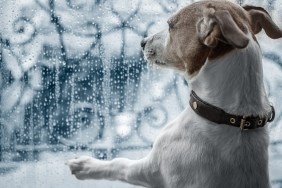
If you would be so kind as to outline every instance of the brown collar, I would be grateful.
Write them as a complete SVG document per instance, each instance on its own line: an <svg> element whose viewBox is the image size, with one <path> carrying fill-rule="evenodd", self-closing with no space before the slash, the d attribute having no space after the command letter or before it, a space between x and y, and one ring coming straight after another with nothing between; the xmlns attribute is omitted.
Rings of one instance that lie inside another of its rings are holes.
<svg viewBox="0 0 282 188"><path fill-rule="evenodd" d="M267 115L262 117L256 116L243 116L230 114L224 111L224 110L210 104L200 99L192 89L190 96L190 105L193 110L199 115L213 122L220 124L225 124L241 128L241 130L253 129L257 128L262 127L268 122L272 122L274 120L275 116L275 111L273 106L271 106L271 110Z"/></svg>

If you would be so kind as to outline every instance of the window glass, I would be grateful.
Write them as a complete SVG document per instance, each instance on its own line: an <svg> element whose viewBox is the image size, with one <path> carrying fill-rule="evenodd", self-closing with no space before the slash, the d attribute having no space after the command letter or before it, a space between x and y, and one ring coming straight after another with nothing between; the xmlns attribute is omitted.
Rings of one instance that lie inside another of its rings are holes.
<svg viewBox="0 0 282 188"><path fill-rule="evenodd" d="M167 27L166 19L180 8L194 1L180 0L59 0L1 0L0 5L0 159L0 187L14 188L19 187L33 188L66 187L71 188L92 186L122 188L137 187L118 182L98 181L79 181L74 178L65 164L66 160L79 155L88 155L101 159L111 159L117 157L124 157L135 159L143 157L150 151L153 142L161 129L187 106L189 97L188 86L183 77L172 70L162 69L148 65L143 59L140 44L142 38ZM258 38L262 47L265 84L270 99L276 108L276 119L269 127L271 136L270 155L270 174L273 187L282 187L282 136L281 123L282 67L282 47L281 40L272 40L259 33ZM263 7L268 10L277 24L282 28L282 2L273 0L236 0L240 4L248 3Z"/></svg>

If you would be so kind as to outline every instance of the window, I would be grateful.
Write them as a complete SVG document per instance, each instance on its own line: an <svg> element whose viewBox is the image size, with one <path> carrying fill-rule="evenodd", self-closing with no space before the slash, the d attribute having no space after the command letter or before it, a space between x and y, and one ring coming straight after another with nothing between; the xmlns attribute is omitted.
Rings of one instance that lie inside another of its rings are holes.
<svg viewBox="0 0 282 188"><path fill-rule="evenodd" d="M0 2L1 25L0 30L0 180L0 186L12 188L21 187L33 188L66 187L117 187L128 188L133 186L118 182L96 181L81 182L75 179L64 164L67 159L83 154L102 159L110 159L115 157L140 158L148 153L156 136L161 128L183 110L187 103L188 95L187 84L181 76L172 71L151 67L144 61L139 44L142 38L165 27L167 18L180 7L193 1L181 0L91 0L60 0L5 0ZM281 111L282 77L282 49L281 40L272 41L263 35L258 35L264 56L265 81L269 97L276 107L277 117L270 127L271 138L270 155L270 171L273 187L282 187L282 150ZM238 3L252 3L266 8L271 14L276 23L282 28L282 2L272 0L248 1L237 0Z"/></svg>

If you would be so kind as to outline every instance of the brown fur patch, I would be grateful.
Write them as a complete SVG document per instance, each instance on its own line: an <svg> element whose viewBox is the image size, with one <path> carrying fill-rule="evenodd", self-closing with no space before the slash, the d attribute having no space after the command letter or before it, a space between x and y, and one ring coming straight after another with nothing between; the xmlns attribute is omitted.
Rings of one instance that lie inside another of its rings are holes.
<svg viewBox="0 0 282 188"><path fill-rule="evenodd" d="M214 48L209 48L199 41L195 42L195 38L197 35L195 27L197 22L203 17L204 10L211 7L215 9L215 11L220 10L227 10L231 15L237 25L245 34L249 31L251 31L250 25L248 21L249 19L244 9L239 6L234 4L227 1L200 1L193 4L189 6L184 8L171 18L169 20L170 23L173 23L173 31L171 31L171 52L175 54L180 54L181 58L186 65L185 66L177 65L175 66L179 69L185 69L191 75L200 70L208 58L211 59L215 59L220 57L230 52L235 48L232 46L221 41L225 41L224 37L221 34L219 44ZM187 35L184 38L183 35Z"/></svg>
<svg viewBox="0 0 282 188"><path fill-rule="evenodd" d="M246 35L250 33L256 42L256 38L251 26L252 20L247 10L246 10L237 4L222 0L209 0L207 1L200 1L185 7L180 10L168 20L169 30L169 37L165 30L155 35L160 37L160 38L154 40L154 36L151 36L147 45L152 45L154 50L154 45L158 46L155 55L155 57L164 62L161 66L171 67L187 73L191 76L198 72L208 59L215 59L223 56L229 53L236 48L243 48L248 45L249 37ZM158 45L159 39L163 39L161 40L162 45ZM252 8L253 7L248 7L245 9ZM165 36L162 38L159 36Z"/></svg>
<svg viewBox="0 0 282 188"><path fill-rule="evenodd" d="M193 56L194 62L188 66L188 73L191 75L196 72L198 72L205 63L206 61L206 59L210 52L210 49L208 47L204 46L203 46L200 53L195 54L194 58Z"/></svg>
<svg viewBox="0 0 282 188"><path fill-rule="evenodd" d="M235 49L234 47L228 44L227 44L220 42L217 47L211 50L208 56L208 58L212 60L213 59L215 59L221 57Z"/></svg>

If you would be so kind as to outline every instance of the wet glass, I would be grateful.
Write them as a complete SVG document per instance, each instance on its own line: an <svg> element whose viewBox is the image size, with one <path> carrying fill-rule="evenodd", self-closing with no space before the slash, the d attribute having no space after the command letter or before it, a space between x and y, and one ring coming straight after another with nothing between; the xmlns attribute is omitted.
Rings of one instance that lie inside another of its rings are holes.
<svg viewBox="0 0 282 188"><path fill-rule="evenodd" d="M174 71L150 66L144 60L140 45L141 39L166 27L166 19L178 9L194 1L180 0L80 0L1 0L0 5L0 167L0 187L48 188L53 187L107 187L122 188L137 187L118 182L98 181L78 181L70 173L65 163L68 159L82 155L88 155L101 159L108 160L117 157L124 157L135 159L143 157L150 151L153 142L161 129L187 106L189 97L188 86L183 77ZM271 133L270 160L271 179L273 187L282 187L282 147L281 112L282 76L282 47L281 40L270 40L264 35L258 35L263 53L265 83L268 94L277 111L277 117L269 128ZM249 3L266 8L271 14L276 23L282 28L282 2L269 0L251 1L236 0L240 4Z"/></svg>

